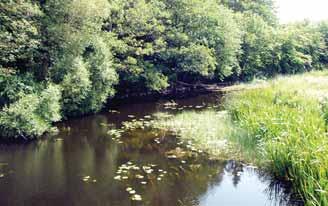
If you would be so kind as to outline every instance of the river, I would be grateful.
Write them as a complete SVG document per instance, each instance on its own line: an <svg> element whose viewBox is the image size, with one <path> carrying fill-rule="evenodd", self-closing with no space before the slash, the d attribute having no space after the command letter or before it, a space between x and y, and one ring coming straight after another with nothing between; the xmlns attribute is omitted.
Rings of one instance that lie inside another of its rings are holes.
<svg viewBox="0 0 328 206"><path fill-rule="evenodd" d="M204 109L220 104L220 94L201 95L194 97L175 100L180 109L175 110L165 107L166 100L125 104L112 108L112 111L76 119L72 119L58 124L59 134L26 144L0 144L0 206L22 205L45 206L97 206L133 206L137 205L154 206L287 206L288 194L284 193L285 190L268 175L253 167L231 160L217 161L209 160L204 154L192 155L181 159L168 157L166 152L182 147L184 143L174 136L167 134L159 134L148 129L136 129L132 131L122 133L120 138L113 138L113 134L108 134L109 128L121 128L122 122L134 119L152 119L154 114L163 111L173 114L190 109Z"/></svg>

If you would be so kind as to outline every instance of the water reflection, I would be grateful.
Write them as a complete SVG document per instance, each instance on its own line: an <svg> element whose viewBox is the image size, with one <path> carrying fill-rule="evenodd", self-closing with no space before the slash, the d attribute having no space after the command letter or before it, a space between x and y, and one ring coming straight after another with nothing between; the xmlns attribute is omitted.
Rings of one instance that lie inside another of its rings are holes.
<svg viewBox="0 0 328 206"><path fill-rule="evenodd" d="M47 140L43 140L26 145L0 145L0 175L0 205L49 205L77 205L81 206L88 205L133 206L137 205L152 206L193 206L197 205L206 206L218 205L223 206L244 206L287 205L281 193L275 196L271 194L273 190L268 189L272 181L264 175L254 169L233 161L225 161L219 162L209 161L203 155L191 153L180 159L168 159L167 151L182 150L186 148L176 145L179 141L174 137L167 134L158 134L161 138L160 144L154 141L154 131L136 130L123 134L124 142L120 143L113 141L107 133L109 127L120 127L121 123L129 119L128 115L134 115L137 119L163 110L163 103L151 103L143 104L139 103L116 108L120 113L107 113L78 119L74 119L60 125L61 131L58 135ZM191 108L196 105L217 105L218 96L212 95L178 101L179 105L185 108ZM151 164L153 171L149 174L141 169L135 173L127 172L128 179L123 181L114 180L118 173L119 168L129 162L140 168ZM142 197L142 201L133 201L127 189L129 186ZM142 180L131 178L138 174L144 176ZM147 184L140 184L143 180ZM161 176L164 171L168 172ZM169 111L173 113L180 111Z"/></svg>

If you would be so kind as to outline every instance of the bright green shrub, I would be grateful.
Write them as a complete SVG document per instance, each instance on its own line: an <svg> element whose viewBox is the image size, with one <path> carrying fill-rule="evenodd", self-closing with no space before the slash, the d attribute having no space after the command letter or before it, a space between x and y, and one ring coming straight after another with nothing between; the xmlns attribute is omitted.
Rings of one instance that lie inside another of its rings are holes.
<svg viewBox="0 0 328 206"><path fill-rule="evenodd" d="M21 94L30 94L36 91L37 87L38 87L32 74L31 73L21 74L18 75L15 71L0 68L0 108L7 104L13 103L19 99Z"/></svg>
<svg viewBox="0 0 328 206"><path fill-rule="evenodd" d="M88 68L90 73L90 79L92 83L90 90L85 100L82 105L81 112L82 114L89 113L94 113L100 111L109 98L113 96L115 92L113 87L117 82L117 74L112 61L112 57L111 50L107 46L105 39L99 38L94 40L89 48L92 52L88 53L85 58L88 64Z"/></svg>
<svg viewBox="0 0 328 206"><path fill-rule="evenodd" d="M78 114L81 109L82 103L87 97L91 89L92 83L90 79L90 74L87 63L86 64L80 56L72 61L72 66L69 70L68 74L65 75L64 79L61 84L62 90L62 94L63 110L64 114L71 115Z"/></svg>
<svg viewBox="0 0 328 206"><path fill-rule="evenodd" d="M0 113L0 131L1 137L6 139L11 138L17 138L28 139L38 137L50 129L52 122L59 121L61 117L60 112L60 99L61 95L58 86L49 85L46 89L38 93L23 95L19 100L8 106L5 106Z"/></svg>
<svg viewBox="0 0 328 206"><path fill-rule="evenodd" d="M325 21L320 22L317 26L318 26L318 30L321 34L324 40L325 46L325 47L322 53L320 58L320 62L324 64L328 64L328 22L327 20Z"/></svg>
<svg viewBox="0 0 328 206"><path fill-rule="evenodd" d="M278 19L276 15L276 8L275 10L276 5L274 0L219 0L222 4L233 10L237 12L247 13L251 13L260 16L264 20L271 25L275 25L278 23Z"/></svg>
<svg viewBox="0 0 328 206"><path fill-rule="evenodd" d="M93 39L86 51L83 57L79 57L75 58L70 69L69 68L61 84L63 91L63 111L66 116L74 116L97 112L101 109L108 99L109 97L113 96L114 92L113 86L117 81L117 75L113 65L111 52L104 41L104 39L99 38L97 39Z"/></svg>
<svg viewBox="0 0 328 206"><path fill-rule="evenodd" d="M285 26L281 29L279 35L281 47L280 58L278 73L282 73L284 74L289 73L293 74L294 73L308 71L314 67L318 67L320 63L320 59L321 55L325 48L324 41L322 36L313 25L306 22L301 23L293 24Z"/></svg>

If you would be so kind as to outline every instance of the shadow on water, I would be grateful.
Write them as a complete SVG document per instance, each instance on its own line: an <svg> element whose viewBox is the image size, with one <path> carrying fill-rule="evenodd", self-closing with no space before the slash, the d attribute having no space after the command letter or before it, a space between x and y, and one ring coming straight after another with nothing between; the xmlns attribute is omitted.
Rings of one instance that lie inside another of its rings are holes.
<svg viewBox="0 0 328 206"><path fill-rule="evenodd" d="M283 186L277 184L267 175L256 169L231 160L223 161L211 161L201 152L188 150L187 145L175 137L163 132L146 129L135 129L120 133L121 138L113 138L113 134L108 134L109 128L121 128L122 122L134 119L144 119L157 112L165 111L172 114L189 109L203 109L219 105L219 94L211 94L176 101L179 106L173 108L164 106L164 102L160 101L153 103L137 103L119 106L110 112L68 121L57 125L60 129L59 134L51 138L23 145L0 145L0 205L4 206L9 205L77 205L81 206L92 205L125 206L145 205L154 206L248 206L275 206L292 205L287 204L289 197Z"/></svg>

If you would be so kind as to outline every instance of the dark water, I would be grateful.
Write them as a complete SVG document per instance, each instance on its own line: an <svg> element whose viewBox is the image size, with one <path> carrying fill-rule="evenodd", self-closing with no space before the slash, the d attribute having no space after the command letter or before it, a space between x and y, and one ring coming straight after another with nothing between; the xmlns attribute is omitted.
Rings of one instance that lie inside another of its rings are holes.
<svg viewBox="0 0 328 206"><path fill-rule="evenodd" d="M115 112L111 112L68 121L59 125L60 133L54 137L24 145L0 145L0 206L13 205L59 205L94 206L92 205L125 206L143 205L158 206L268 206L287 205L285 201L287 195L283 193L280 187L272 183L270 178L254 168L232 161L209 161L203 153L187 151L186 147L173 136L157 131L137 129L122 133L122 137L112 140L113 135L108 134L109 128L120 128L123 121L144 118L157 112L166 111L173 113L188 109L200 109L204 106L218 105L219 98L217 94L212 94L177 101L179 106L175 109L165 108L162 102L131 104L118 107ZM168 153L178 150L186 151L186 155L180 158L168 158Z"/></svg>

